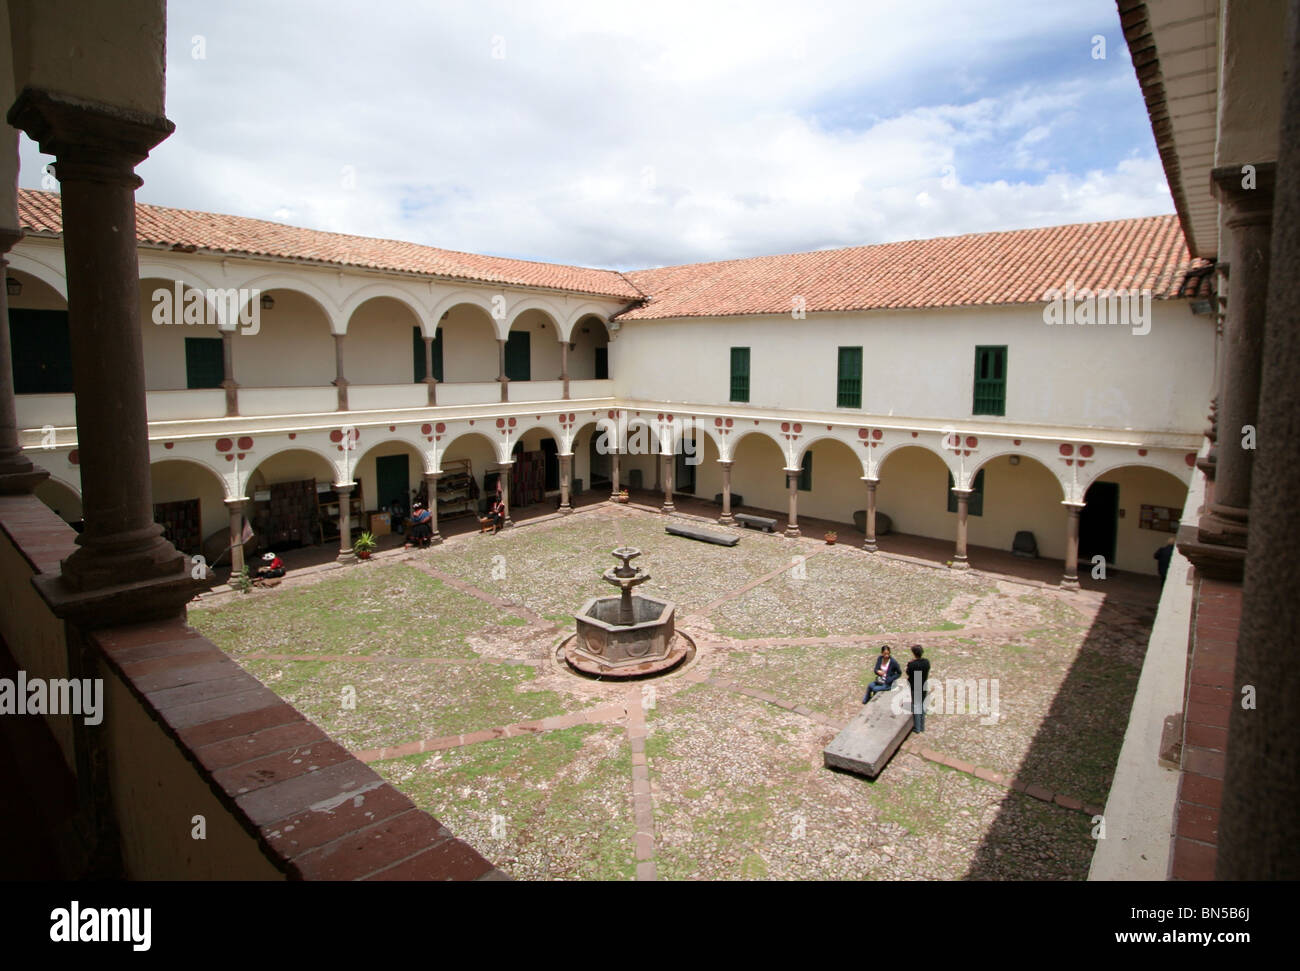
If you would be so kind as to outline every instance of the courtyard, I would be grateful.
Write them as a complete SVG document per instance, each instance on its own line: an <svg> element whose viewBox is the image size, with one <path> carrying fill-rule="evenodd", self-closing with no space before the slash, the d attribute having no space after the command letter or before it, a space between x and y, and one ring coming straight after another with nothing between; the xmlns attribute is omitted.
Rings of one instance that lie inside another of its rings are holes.
<svg viewBox="0 0 1300 971"><path fill-rule="evenodd" d="M1068 592L1036 580L946 568L907 557L748 531L732 549L664 535L664 516L602 502L493 535L461 534L430 550L392 550L365 564L293 575L275 589L218 594L190 606L190 623L448 828L517 879L1085 879L1094 848L1094 817L1104 805L1132 702L1158 593L1156 581ZM554 656L585 599L611 591L599 578L615 546L641 548L640 566L653 576L640 591L677 603L677 628L694 639L698 652L687 665L657 680L610 684L578 677ZM821 750L857 711L880 645L888 643L903 664L911 644L922 644L938 681L997 686L960 711L932 712L875 781L824 769Z"/></svg>

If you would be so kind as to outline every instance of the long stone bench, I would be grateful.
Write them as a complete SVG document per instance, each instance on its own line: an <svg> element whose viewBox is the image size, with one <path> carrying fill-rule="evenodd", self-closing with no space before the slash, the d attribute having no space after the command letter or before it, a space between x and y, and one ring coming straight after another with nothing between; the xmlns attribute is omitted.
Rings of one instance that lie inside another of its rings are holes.
<svg viewBox="0 0 1300 971"><path fill-rule="evenodd" d="M836 737L823 751L824 765L828 768L838 769L873 778L878 775L912 729L913 719L911 710L912 704L905 678L900 678L891 691L878 694Z"/></svg>
<svg viewBox="0 0 1300 971"><path fill-rule="evenodd" d="M773 532L777 523L776 519L748 514L737 514L733 517L737 523L743 526L750 528L760 529L766 532Z"/></svg>
<svg viewBox="0 0 1300 971"><path fill-rule="evenodd" d="M665 531L669 534L730 547L734 546L739 542L739 537L733 534L717 532L685 524L675 524L666 525Z"/></svg>

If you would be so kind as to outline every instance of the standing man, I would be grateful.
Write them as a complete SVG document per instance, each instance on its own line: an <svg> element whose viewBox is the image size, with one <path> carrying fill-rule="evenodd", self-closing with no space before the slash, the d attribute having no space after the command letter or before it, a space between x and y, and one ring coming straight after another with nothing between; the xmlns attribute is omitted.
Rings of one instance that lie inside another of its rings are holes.
<svg viewBox="0 0 1300 971"><path fill-rule="evenodd" d="M906 670L907 679L912 691L914 723L914 732L918 733L924 732L925 696L928 689L928 678L930 667L930 660L922 658L923 648L919 645L912 645L911 650L914 659L908 662Z"/></svg>
<svg viewBox="0 0 1300 971"><path fill-rule="evenodd" d="M1153 555L1157 562L1159 575L1162 585L1166 578L1174 548L1175 538L1171 537L1166 545L1159 548Z"/></svg>

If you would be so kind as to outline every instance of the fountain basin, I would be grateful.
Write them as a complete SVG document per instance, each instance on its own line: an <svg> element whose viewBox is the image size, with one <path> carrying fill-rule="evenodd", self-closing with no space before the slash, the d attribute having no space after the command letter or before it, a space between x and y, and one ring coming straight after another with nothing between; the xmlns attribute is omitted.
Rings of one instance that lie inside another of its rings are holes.
<svg viewBox="0 0 1300 971"><path fill-rule="evenodd" d="M675 607L673 603L644 596L631 596L634 623L627 625L618 624L622 600L619 596L591 598L576 615L576 637L571 646L572 651L608 668L641 665L648 661L658 661L667 658L673 640Z"/></svg>

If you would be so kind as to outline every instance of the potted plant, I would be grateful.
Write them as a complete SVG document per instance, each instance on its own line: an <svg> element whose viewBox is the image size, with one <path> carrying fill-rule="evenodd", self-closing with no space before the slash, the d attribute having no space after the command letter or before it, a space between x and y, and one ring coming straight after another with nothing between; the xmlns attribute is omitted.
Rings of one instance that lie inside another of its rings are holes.
<svg viewBox="0 0 1300 971"><path fill-rule="evenodd" d="M834 531L827 531L824 535L825 541L827 545L834 545L837 540L837 533Z"/></svg>
<svg viewBox="0 0 1300 971"><path fill-rule="evenodd" d="M627 489L623 489L615 496L615 501L621 503L629 503L629 494Z"/></svg>
<svg viewBox="0 0 1300 971"><path fill-rule="evenodd" d="M353 547L353 551L360 559L365 560L370 558L372 554L377 548L377 543L373 534L367 531L362 533L355 541Z"/></svg>

